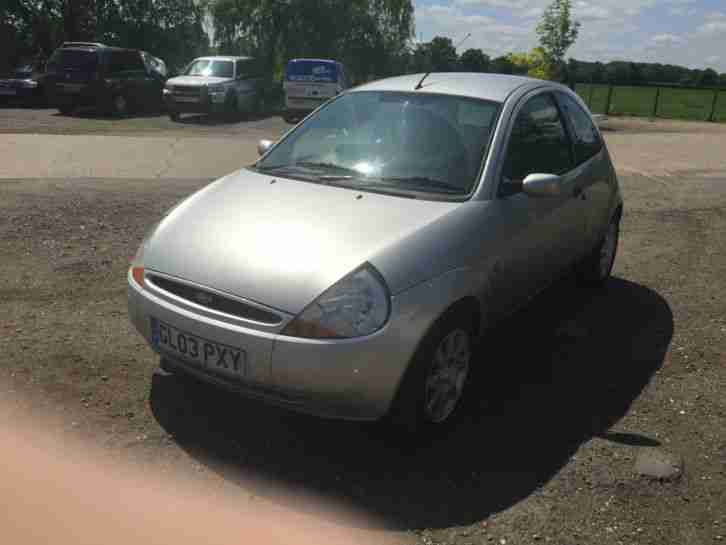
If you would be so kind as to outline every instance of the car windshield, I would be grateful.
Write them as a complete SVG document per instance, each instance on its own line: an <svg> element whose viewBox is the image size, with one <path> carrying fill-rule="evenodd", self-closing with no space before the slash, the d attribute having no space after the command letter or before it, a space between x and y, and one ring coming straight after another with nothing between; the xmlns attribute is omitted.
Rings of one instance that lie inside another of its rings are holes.
<svg viewBox="0 0 726 545"><path fill-rule="evenodd" d="M255 166L258 170L307 180L345 185L362 189L460 196L468 195L475 186L500 107L498 103L456 96L401 92L360 91L344 95L328 104L295 129Z"/></svg>
<svg viewBox="0 0 726 545"><path fill-rule="evenodd" d="M209 60L201 59L195 61L189 66L185 72L185 75L193 76L218 77L233 78L233 62L231 61Z"/></svg>

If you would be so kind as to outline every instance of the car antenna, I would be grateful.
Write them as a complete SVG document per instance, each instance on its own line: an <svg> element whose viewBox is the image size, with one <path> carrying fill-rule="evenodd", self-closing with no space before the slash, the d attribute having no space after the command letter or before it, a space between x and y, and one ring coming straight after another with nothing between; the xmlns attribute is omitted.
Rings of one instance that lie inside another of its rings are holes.
<svg viewBox="0 0 726 545"><path fill-rule="evenodd" d="M418 90L422 88L422 84L426 79L432 72L431 70L424 75L415 87L414 90ZM471 33L467 33L465 37L454 47L455 50L463 44L471 35Z"/></svg>

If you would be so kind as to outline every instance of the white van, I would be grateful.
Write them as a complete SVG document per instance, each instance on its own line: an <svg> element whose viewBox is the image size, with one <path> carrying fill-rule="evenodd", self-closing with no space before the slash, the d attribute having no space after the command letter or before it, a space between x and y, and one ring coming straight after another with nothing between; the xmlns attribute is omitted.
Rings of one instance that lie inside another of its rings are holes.
<svg viewBox="0 0 726 545"><path fill-rule="evenodd" d="M285 96L285 121L292 122L306 115L331 98L350 87L350 83L343 65L337 61L322 59L292 59L287 64L285 69L283 85Z"/></svg>

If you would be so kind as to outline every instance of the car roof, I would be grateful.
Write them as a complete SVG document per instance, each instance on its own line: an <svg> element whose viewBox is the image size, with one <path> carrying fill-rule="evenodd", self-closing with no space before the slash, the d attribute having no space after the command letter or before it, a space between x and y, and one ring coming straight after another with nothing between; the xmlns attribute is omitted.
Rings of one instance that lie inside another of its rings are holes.
<svg viewBox="0 0 726 545"><path fill-rule="evenodd" d="M254 60L254 57L244 56L206 56L202 57L198 57L193 60L223 60L227 61L242 60Z"/></svg>
<svg viewBox="0 0 726 545"><path fill-rule="evenodd" d="M433 72L426 77L420 90L414 89L426 74L422 73L388 78L361 85L350 92L369 91L391 91L457 95L498 102L504 102L515 90L525 87L533 88L545 85L567 89L565 86L552 82L519 76L483 73Z"/></svg>
<svg viewBox="0 0 726 545"><path fill-rule="evenodd" d="M306 58L295 58L289 60L288 63L301 62L313 62L333 64L341 64L337 61L332 59Z"/></svg>

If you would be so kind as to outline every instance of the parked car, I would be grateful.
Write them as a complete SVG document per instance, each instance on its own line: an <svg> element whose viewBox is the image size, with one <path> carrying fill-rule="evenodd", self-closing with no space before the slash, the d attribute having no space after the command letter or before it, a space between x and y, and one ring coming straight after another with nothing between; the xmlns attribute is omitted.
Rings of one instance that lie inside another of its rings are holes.
<svg viewBox="0 0 726 545"><path fill-rule="evenodd" d="M262 156L255 164L217 180L172 208L144 239L128 271L129 316L137 330L160 355L164 370L190 374L212 383L295 410L336 418L372 420L384 417L419 430L452 420L473 365L494 365L486 357L472 358L477 341L497 322L519 309L573 266L584 283L598 287L609 279L616 253L623 202L616 173L603 138L583 102L568 88L551 82L492 74L441 73L391 78L357 87L331 100L273 144L263 140L258 148Z"/></svg>
<svg viewBox="0 0 726 545"><path fill-rule="evenodd" d="M115 115L125 115L136 111L159 110L162 104L162 92L166 78L163 72L153 66L150 61L156 58L143 51L105 46L99 43L69 42L57 49L48 60L46 77L49 101L63 113L68 114L81 106L94 106L99 112Z"/></svg>
<svg viewBox="0 0 726 545"><path fill-rule="evenodd" d="M40 70L31 63L22 63L9 73L0 79L0 100L7 102L16 102L24 104L37 106L43 104L45 98L44 85L44 76L41 70Z"/></svg>
<svg viewBox="0 0 726 545"><path fill-rule="evenodd" d="M325 102L350 87L350 83L344 66L340 62L326 59L292 59L286 64L283 82L285 101L285 120L290 123L308 114Z"/></svg>
<svg viewBox="0 0 726 545"><path fill-rule="evenodd" d="M242 113L260 112L262 108L264 95L264 80L258 61L250 57L213 56L197 58L188 65L180 76L169 79L164 90L164 100L171 119L177 121L182 113L223 113L230 117L235 117Z"/></svg>

